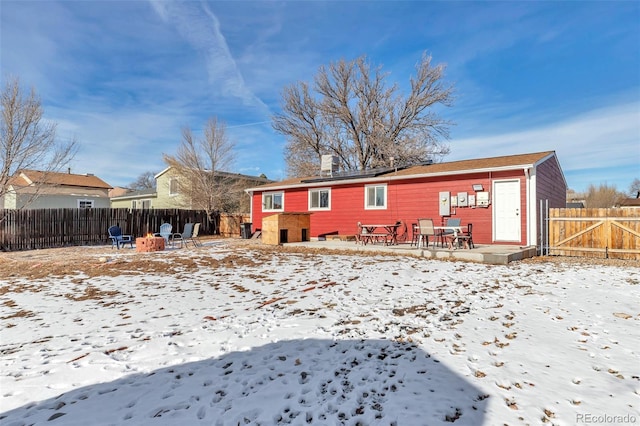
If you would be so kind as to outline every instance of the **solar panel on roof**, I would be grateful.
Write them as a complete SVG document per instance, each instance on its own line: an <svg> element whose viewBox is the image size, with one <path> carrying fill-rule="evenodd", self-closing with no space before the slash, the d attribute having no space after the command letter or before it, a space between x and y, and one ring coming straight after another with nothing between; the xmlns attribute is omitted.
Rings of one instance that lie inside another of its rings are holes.
<svg viewBox="0 0 640 426"><path fill-rule="evenodd" d="M385 168L381 168L362 170L350 170L339 172L335 172L330 176L322 176L314 178L302 180L301 183L311 183L328 181L343 180L354 179L368 177L373 177L390 172L396 170L396 168L387 167Z"/></svg>

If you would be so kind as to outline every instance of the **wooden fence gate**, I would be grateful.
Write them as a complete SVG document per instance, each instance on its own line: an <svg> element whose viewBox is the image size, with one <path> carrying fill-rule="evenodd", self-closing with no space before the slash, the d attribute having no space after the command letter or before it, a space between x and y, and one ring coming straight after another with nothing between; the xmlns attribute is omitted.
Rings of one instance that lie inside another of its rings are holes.
<svg viewBox="0 0 640 426"><path fill-rule="evenodd" d="M549 210L548 221L548 255L590 257L624 259L640 260L640 209L617 208L605 209L595 209L591 208L583 209L553 208Z"/></svg>

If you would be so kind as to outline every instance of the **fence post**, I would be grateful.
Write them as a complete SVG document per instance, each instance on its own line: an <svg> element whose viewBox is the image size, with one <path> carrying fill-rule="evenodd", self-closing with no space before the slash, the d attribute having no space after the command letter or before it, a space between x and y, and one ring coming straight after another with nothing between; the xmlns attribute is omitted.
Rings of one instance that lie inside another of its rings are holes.
<svg viewBox="0 0 640 426"><path fill-rule="evenodd" d="M543 206L543 200L540 200L539 203L539 245L540 248L537 255L542 256L544 255L544 227Z"/></svg>
<svg viewBox="0 0 640 426"><path fill-rule="evenodd" d="M545 227L546 231L545 233L546 239L545 243L546 251L546 255L549 255L549 243L550 239L549 234L549 201L547 198L545 201Z"/></svg>

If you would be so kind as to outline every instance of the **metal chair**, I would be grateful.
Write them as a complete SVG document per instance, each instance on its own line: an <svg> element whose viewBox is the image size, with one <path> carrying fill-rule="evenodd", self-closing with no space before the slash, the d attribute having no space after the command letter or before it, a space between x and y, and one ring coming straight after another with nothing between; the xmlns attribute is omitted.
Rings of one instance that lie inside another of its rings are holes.
<svg viewBox="0 0 640 426"><path fill-rule="evenodd" d="M445 241L448 237L454 234L454 230L442 230L437 234L437 238L441 241L440 242L441 247L444 247ZM459 218L450 218L446 220L445 226L460 226L461 224L461 219Z"/></svg>
<svg viewBox="0 0 640 426"><path fill-rule="evenodd" d="M203 245L200 241L198 236L201 224L202 223L195 223L193 230L192 235L189 239L194 245L194 247L199 247Z"/></svg>
<svg viewBox="0 0 640 426"><path fill-rule="evenodd" d="M472 228L473 226L470 222L467 226L467 230L460 235L459 237L459 241L464 242L465 242L469 249L473 249L474 245L472 237Z"/></svg>
<svg viewBox="0 0 640 426"><path fill-rule="evenodd" d="M418 223L412 223L412 238L411 245L412 247L415 243L416 247L418 245L419 235L419 228Z"/></svg>
<svg viewBox="0 0 640 426"><path fill-rule="evenodd" d="M372 238L367 229L362 226L361 222L358 222L358 233L356 237L356 243L360 243L364 245L368 244L367 243L372 241Z"/></svg>
<svg viewBox="0 0 640 426"><path fill-rule="evenodd" d="M115 225L108 228L109 239L111 240L111 245L112 249L115 246L118 250L122 244L122 246L128 243L133 249L133 240L131 235L122 235L121 227Z"/></svg>
<svg viewBox="0 0 640 426"><path fill-rule="evenodd" d="M180 243L180 248L184 247L188 247L188 242L192 239L194 224L192 223L186 223L184 229L183 233L176 233L172 234L172 239L174 244L179 241Z"/></svg>
<svg viewBox="0 0 640 426"><path fill-rule="evenodd" d="M429 245L429 236L434 237L434 247L435 245L435 237L436 233L434 228L434 224L432 219L426 219L418 219L418 225L419 229L418 238L418 247L422 246L427 248Z"/></svg>

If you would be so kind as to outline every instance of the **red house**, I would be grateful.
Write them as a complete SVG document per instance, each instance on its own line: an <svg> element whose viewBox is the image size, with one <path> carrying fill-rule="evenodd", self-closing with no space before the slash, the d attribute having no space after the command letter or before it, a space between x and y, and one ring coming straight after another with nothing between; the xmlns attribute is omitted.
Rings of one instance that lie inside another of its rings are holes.
<svg viewBox="0 0 640 426"><path fill-rule="evenodd" d="M538 242L540 202L551 208L565 207L567 184L554 151L534 153L420 165L399 169L379 169L360 172L338 172L331 175L291 179L247 189L252 198L251 207L251 220L254 229L260 229L263 217L279 213L303 212L310 213L310 237L334 233L350 235L357 233L357 223L392 223L403 219L408 224L416 222L418 218L432 218L436 224L444 223L447 218L460 218L463 226L472 222L474 242L480 244L509 244L534 247Z"/></svg>

